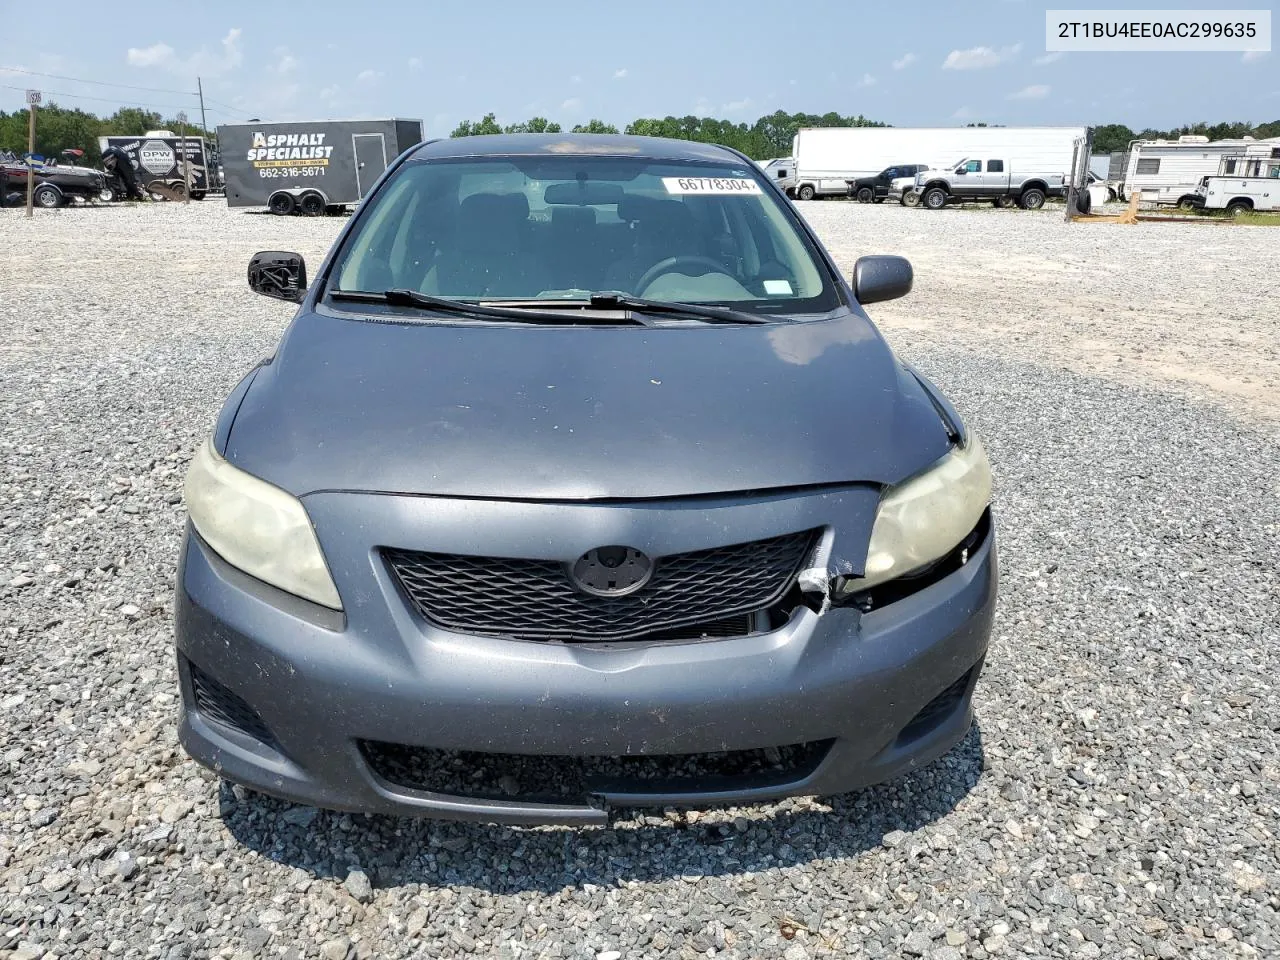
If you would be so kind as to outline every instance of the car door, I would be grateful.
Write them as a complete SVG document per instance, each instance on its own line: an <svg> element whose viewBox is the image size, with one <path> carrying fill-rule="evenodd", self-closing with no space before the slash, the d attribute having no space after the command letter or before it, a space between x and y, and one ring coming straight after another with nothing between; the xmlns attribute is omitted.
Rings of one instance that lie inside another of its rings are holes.
<svg viewBox="0 0 1280 960"><path fill-rule="evenodd" d="M956 168L955 187L964 194L981 196L985 194L985 190L983 182L983 160L967 160Z"/></svg>
<svg viewBox="0 0 1280 960"><path fill-rule="evenodd" d="M1008 174L1003 160L997 160L987 159L985 163L982 175L983 195L993 197L1002 195L1008 191Z"/></svg>
<svg viewBox="0 0 1280 960"><path fill-rule="evenodd" d="M881 197L887 195L891 183L894 178L903 175L898 167L888 167L877 178L874 188L876 197Z"/></svg>

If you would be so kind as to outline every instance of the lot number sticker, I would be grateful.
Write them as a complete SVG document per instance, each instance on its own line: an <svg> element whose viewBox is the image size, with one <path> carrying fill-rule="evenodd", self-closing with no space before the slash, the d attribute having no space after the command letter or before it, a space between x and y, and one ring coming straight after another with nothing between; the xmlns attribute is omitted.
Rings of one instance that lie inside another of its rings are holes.
<svg viewBox="0 0 1280 960"><path fill-rule="evenodd" d="M754 180L742 178L707 178L685 177L663 177L662 181L666 190L670 194L684 195L695 194L739 195L758 195L762 193L760 186Z"/></svg>

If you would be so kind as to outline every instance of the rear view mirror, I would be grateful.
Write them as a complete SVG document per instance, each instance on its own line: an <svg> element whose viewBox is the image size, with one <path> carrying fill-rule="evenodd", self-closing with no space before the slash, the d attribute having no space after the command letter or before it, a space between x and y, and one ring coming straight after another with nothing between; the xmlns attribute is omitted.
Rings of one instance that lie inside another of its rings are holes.
<svg viewBox="0 0 1280 960"><path fill-rule="evenodd" d="M862 305L900 298L911 292L913 281L913 270L908 260L902 257L878 255L861 257L856 261L853 274L853 289L856 300Z"/></svg>
<svg viewBox="0 0 1280 960"><path fill-rule="evenodd" d="M548 186L544 193L544 200L547 204L562 205L606 205L619 203L624 195L622 186L615 183L592 181L554 183Z"/></svg>
<svg viewBox="0 0 1280 960"><path fill-rule="evenodd" d="M248 267L248 286L255 292L272 298L301 303L306 291L307 278L304 258L299 253L276 251L264 251L253 254Z"/></svg>

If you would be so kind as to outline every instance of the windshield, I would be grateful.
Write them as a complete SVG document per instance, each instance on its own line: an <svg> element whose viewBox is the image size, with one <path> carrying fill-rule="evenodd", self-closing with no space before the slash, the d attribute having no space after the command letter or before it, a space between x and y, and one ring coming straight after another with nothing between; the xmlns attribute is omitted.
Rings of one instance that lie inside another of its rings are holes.
<svg viewBox="0 0 1280 960"><path fill-rule="evenodd" d="M592 293L615 291L652 300L733 305L734 309L799 313L831 310L840 302L819 257L787 208L762 187L747 165L725 165L575 156L418 161L407 163L375 196L335 264L335 291L377 293L402 288L437 297L472 300L584 299Z"/></svg>

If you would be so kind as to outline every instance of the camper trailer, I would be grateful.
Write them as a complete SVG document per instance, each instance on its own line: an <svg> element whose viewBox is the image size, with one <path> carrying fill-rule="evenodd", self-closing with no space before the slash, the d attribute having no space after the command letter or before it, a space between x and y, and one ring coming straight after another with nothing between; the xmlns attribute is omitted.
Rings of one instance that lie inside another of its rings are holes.
<svg viewBox="0 0 1280 960"><path fill-rule="evenodd" d="M1261 141L1250 137L1234 140L1211 141L1205 136L1184 136L1176 140L1135 141L1131 144L1122 191L1122 199L1129 200L1136 192L1141 200L1162 205L1177 206L1190 210L1200 205L1197 189L1204 178L1217 174L1224 157L1263 158L1280 157L1280 137Z"/></svg>
<svg viewBox="0 0 1280 960"><path fill-rule="evenodd" d="M788 192L802 200L831 196L847 196L851 180L875 175L893 165L924 163L940 169L967 157L1000 157L1023 169L1065 174L1071 169L1075 141L1085 135L1085 127L973 127L939 128L856 127L804 128L797 132L793 141L794 184Z"/></svg>

